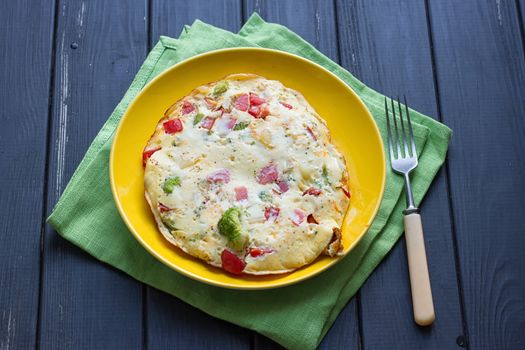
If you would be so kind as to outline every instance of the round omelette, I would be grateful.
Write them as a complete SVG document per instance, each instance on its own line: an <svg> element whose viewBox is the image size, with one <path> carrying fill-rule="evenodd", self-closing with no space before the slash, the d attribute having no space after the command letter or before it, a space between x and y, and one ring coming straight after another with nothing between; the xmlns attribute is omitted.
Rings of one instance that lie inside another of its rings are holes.
<svg viewBox="0 0 525 350"><path fill-rule="evenodd" d="M161 232L167 240L187 253L234 274L272 274L289 272L312 262L321 254L335 256L342 253L340 228L350 201L345 160L332 143L326 124L300 93L284 86L280 82L249 74L234 74L226 77L222 80L199 87L170 107L158 124L143 152L145 195Z"/></svg>

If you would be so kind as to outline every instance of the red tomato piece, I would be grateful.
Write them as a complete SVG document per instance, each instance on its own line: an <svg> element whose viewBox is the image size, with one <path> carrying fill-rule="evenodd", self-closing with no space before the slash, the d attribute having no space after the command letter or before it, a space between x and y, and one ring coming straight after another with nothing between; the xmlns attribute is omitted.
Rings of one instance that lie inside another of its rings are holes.
<svg viewBox="0 0 525 350"><path fill-rule="evenodd" d="M266 100L260 97L256 94L254 93L250 93L250 105L253 106L258 106L264 103L266 103Z"/></svg>
<svg viewBox="0 0 525 350"><path fill-rule="evenodd" d="M266 166L262 168L257 176L257 181L261 184L267 184L275 182L278 178L278 171L276 166L272 163L271 163Z"/></svg>
<svg viewBox="0 0 525 350"><path fill-rule="evenodd" d="M265 210L264 215L267 221L274 222L277 218L278 217L280 212L280 208L274 207L266 207Z"/></svg>
<svg viewBox="0 0 525 350"><path fill-rule="evenodd" d="M185 115L190 113L194 111L195 109L194 105L187 101L184 101L182 108L182 114Z"/></svg>
<svg viewBox="0 0 525 350"><path fill-rule="evenodd" d="M296 226L298 226L303 222L306 217L306 213L299 209L294 209L294 213L292 214L291 219L292 223Z"/></svg>
<svg viewBox="0 0 525 350"><path fill-rule="evenodd" d="M226 249L224 249L221 254L222 268L226 271L233 274L240 275L243 271L245 267L246 263L240 259L237 255Z"/></svg>
<svg viewBox="0 0 525 350"><path fill-rule="evenodd" d="M321 194L321 190L313 187L310 188L303 192L303 196L306 195L319 196Z"/></svg>
<svg viewBox="0 0 525 350"><path fill-rule="evenodd" d="M251 115L256 118L260 118L261 112L261 108L258 106L250 106L248 112Z"/></svg>
<svg viewBox="0 0 525 350"><path fill-rule="evenodd" d="M234 189L237 201L245 200L248 198L248 194L247 189L245 186L235 187Z"/></svg>
<svg viewBox="0 0 525 350"><path fill-rule="evenodd" d="M269 253L274 252L272 251L274 250L255 247L249 250L249 253L251 257L256 257Z"/></svg>
<svg viewBox="0 0 525 350"><path fill-rule="evenodd" d="M173 134L179 132L183 130L183 125L181 120L177 118L178 119L172 119L165 122L163 124L164 129L167 134Z"/></svg>
<svg viewBox="0 0 525 350"><path fill-rule="evenodd" d="M307 223L309 223L318 224L317 220L315 218L312 214L309 214L307 217Z"/></svg>
<svg viewBox="0 0 525 350"><path fill-rule="evenodd" d="M161 149L161 147L158 147L153 149L147 150L144 151L142 157L143 167L145 167L148 159L157 151Z"/></svg>
<svg viewBox="0 0 525 350"><path fill-rule="evenodd" d="M281 180L277 181L277 184L281 193L284 193L288 191L289 189L289 187L286 181L284 180Z"/></svg>
<svg viewBox="0 0 525 350"><path fill-rule="evenodd" d="M217 183L229 183L231 179L230 177L230 173L228 169L221 169L212 173L207 176L207 181Z"/></svg>
<svg viewBox="0 0 525 350"><path fill-rule="evenodd" d="M343 186L341 187L340 187L347 198L351 198L351 195L348 189L344 186Z"/></svg>
<svg viewBox="0 0 525 350"><path fill-rule="evenodd" d="M159 212L164 213L162 212L166 212L172 210L172 209L168 207L161 203L159 203L158 208Z"/></svg>
<svg viewBox="0 0 525 350"><path fill-rule="evenodd" d="M201 127L206 129L211 130L214 124L216 119L208 116L209 117L205 117L201 123Z"/></svg>
<svg viewBox="0 0 525 350"><path fill-rule="evenodd" d="M248 109L250 106L250 98L248 94L240 94L236 99L234 103L234 107L239 110L242 111L248 111Z"/></svg>
<svg viewBox="0 0 525 350"><path fill-rule="evenodd" d="M280 102L280 104L284 106L286 108L291 110L292 108L293 110L293 106L284 102Z"/></svg>

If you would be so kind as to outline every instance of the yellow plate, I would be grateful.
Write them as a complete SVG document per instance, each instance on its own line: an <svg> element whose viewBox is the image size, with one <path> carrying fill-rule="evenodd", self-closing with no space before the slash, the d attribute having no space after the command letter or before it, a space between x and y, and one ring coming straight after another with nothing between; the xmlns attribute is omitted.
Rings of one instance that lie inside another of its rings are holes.
<svg viewBox="0 0 525 350"><path fill-rule="evenodd" d="M144 196L142 157L143 148L168 107L196 87L216 80L233 73L252 73L280 81L286 86L301 92L307 100L327 122L335 144L347 160L352 195L350 208L346 215L342 229L345 256L365 233L375 216L382 198L385 181L385 157L382 141L377 127L368 110L359 98L344 82L324 68L298 56L279 51L256 48L235 48L209 52L184 61L170 68L151 81L138 95L125 113L115 134L110 160L110 175L112 190L119 212L136 239L155 257L173 269L199 281L223 287L241 289L266 289L292 284L310 277L328 268L341 259L322 256L311 264L288 274L265 276L251 276L235 277L188 255L166 241L158 230Z"/></svg>

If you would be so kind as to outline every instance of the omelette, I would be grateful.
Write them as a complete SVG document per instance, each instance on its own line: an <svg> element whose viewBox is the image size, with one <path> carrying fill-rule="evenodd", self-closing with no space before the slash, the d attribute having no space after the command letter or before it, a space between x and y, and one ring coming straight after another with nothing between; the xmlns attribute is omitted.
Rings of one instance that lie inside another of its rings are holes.
<svg viewBox="0 0 525 350"><path fill-rule="evenodd" d="M232 274L274 274L290 272L310 263L322 254L334 257L342 253L341 226L350 201L345 159L332 143L326 123L316 112L299 92L284 86L281 82L250 74L233 74L223 79L197 88L168 108L144 149L143 155L145 196L160 231L167 240L185 252L214 266L220 267Z"/></svg>

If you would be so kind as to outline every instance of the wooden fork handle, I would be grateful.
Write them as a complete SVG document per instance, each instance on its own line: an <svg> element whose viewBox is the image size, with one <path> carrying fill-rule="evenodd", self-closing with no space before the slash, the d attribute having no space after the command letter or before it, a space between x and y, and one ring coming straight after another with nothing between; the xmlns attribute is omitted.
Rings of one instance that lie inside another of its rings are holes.
<svg viewBox="0 0 525 350"><path fill-rule="evenodd" d="M404 216L404 222L408 261L412 296L414 318L417 325L426 326L432 324L435 319L435 315L428 270L427 261L420 213L412 213Z"/></svg>

